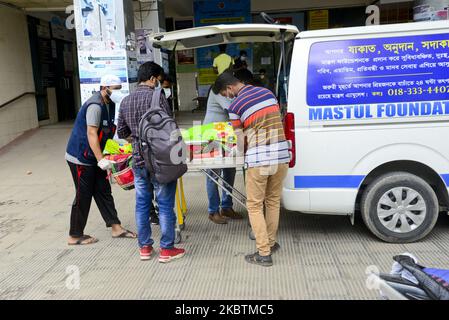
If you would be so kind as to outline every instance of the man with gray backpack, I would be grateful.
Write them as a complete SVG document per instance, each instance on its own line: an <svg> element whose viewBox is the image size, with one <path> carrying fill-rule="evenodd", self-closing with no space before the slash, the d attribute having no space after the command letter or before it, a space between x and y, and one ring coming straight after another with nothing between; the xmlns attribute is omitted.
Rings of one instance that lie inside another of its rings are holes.
<svg viewBox="0 0 449 320"><path fill-rule="evenodd" d="M149 260L152 254L154 242L151 235L150 212L152 205L152 195L154 191L159 209L159 221L161 233L159 262L165 263L183 256L186 251L174 247L176 218L174 207L177 179L185 173L187 169L183 156L185 155L185 148L170 107L164 94L161 94L160 81L164 73L163 68L154 62L147 62L140 67L138 73L138 87L135 92L123 99L120 107L117 132L120 139L131 137L133 149L133 167L136 196L136 223L138 230L138 240L141 260Z"/></svg>

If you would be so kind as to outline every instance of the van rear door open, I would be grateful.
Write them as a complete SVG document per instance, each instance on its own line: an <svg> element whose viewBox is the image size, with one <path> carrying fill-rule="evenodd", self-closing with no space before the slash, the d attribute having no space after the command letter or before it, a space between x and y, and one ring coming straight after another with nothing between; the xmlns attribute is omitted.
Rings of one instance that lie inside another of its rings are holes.
<svg viewBox="0 0 449 320"><path fill-rule="evenodd" d="M148 36L150 41L153 42L153 46L170 50L182 50L193 49L223 44L240 43L272 42L277 43L282 42L282 33L285 33L285 41L293 40L299 32L296 26L275 24L271 25L265 24L232 24L228 25L216 25L179 30L170 32L153 34Z"/></svg>

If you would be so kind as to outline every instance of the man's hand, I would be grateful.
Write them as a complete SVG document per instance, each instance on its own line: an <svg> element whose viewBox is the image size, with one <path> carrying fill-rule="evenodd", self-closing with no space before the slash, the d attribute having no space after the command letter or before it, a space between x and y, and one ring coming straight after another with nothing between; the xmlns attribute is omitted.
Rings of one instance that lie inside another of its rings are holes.
<svg viewBox="0 0 449 320"><path fill-rule="evenodd" d="M97 166L98 165L102 170L107 170L112 168L112 164L116 163L115 162L115 161L110 160L103 158L98 162Z"/></svg>

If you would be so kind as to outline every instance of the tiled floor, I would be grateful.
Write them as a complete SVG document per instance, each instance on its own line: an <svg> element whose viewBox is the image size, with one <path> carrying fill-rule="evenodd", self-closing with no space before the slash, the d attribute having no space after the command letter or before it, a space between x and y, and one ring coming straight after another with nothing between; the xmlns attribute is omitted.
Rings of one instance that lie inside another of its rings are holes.
<svg viewBox="0 0 449 320"><path fill-rule="evenodd" d="M184 180L189 209L182 245L188 252L184 258L165 265L158 263L156 257L143 263L138 258L136 241L127 239L112 239L101 218L97 208L93 203L86 232L99 238L100 242L92 246L70 247L66 245L70 206L75 192L67 166L64 160L64 149L70 130L69 123L40 128L31 136L9 147L0 157L0 299L377 299L378 293L367 289L365 271L368 266L375 265L382 271L389 271L393 255L408 251L417 255L423 264L438 267L449 267L449 218L443 215L431 235L419 243L403 245L381 243L367 231L359 218L353 227L347 217L314 216L282 211L279 239L282 248L274 257L274 267L266 268L247 264L243 259L244 255L255 250L255 243L248 238L248 221L232 221L227 225L213 225L207 218L207 202L205 194L205 178L198 174L188 174ZM120 217L126 227L134 229L134 192L112 187ZM159 226L153 228L157 248L159 240ZM76 288L76 271L80 276L79 289ZM242 188L243 180L240 174L236 183ZM244 212L242 207L236 206L237 210Z"/></svg>

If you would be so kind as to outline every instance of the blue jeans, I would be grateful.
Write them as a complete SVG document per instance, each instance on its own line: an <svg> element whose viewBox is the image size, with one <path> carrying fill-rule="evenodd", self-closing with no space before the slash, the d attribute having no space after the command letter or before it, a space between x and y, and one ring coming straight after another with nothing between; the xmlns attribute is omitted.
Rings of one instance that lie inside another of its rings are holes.
<svg viewBox="0 0 449 320"><path fill-rule="evenodd" d="M218 213L220 205L220 196L219 192L218 187L208 176L206 182L209 205L208 210L209 214ZM236 170L233 168L228 168L224 169L214 169L213 171L219 175L223 177L224 181L226 181L229 185L233 186L235 178ZM223 209L229 209L233 207L233 202L231 197L228 192L222 192L221 207ZM208 170L209 173L212 170Z"/></svg>
<svg viewBox="0 0 449 320"><path fill-rule="evenodd" d="M159 222L161 230L160 248L165 249L170 249L174 247L175 233L176 217L174 209L177 181L166 184L159 184L155 179L151 179L145 168L133 168L136 194L136 204L135 213L138 237L139 248L148 245L153 245L154 241L151 236L150 212L152 208L153 191L155 194L157 203L159 207Z"/></svg>

